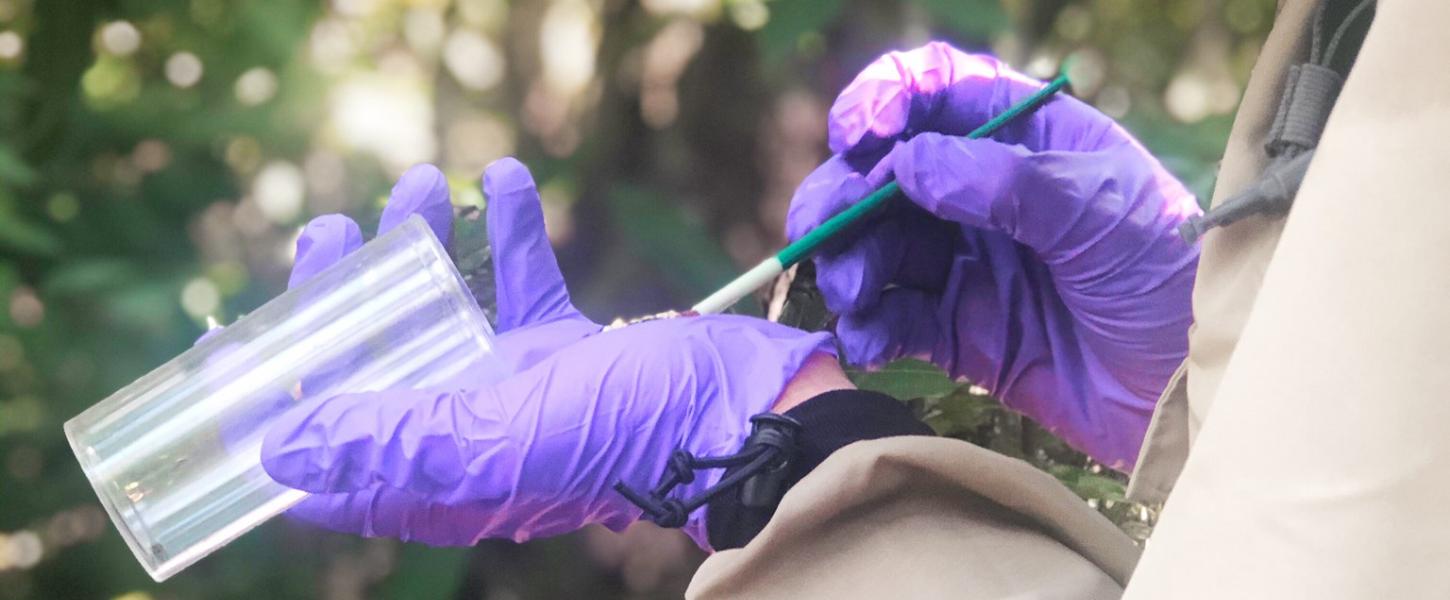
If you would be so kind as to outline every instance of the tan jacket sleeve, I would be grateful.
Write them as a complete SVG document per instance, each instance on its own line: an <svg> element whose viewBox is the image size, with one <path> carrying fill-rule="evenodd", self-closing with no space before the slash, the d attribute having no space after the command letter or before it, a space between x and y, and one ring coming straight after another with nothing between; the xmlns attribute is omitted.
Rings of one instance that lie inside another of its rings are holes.
<svg viewBox="0 0 1450 600"><path fill-rule="evenodd" d="M1118 598L1139 553L1129 538L1053 478L1023 462L957 440L927 437L896 437L855 443L833 454L785 496L770 524L746 547L713 554L697 572L686 597L698 599L913 598L994 599L1005 598Z"/></svg>
<svg viewBox="0 0 1450 600"><path fill-rule="evenodd" d="M1210 410L1220 382L1236 348L1267 269L1275 253L1285 220L1275 217L1253 217L1211 232L1203 239L1193 298L1195 324L1190 331L1190 354L1157 403L1128 492L1130 499L1147 503L1163 503L1180 475L1194 436ZM1311 25L1318 2L1314 0L1285 0L1280 6L1273 27L1265 41L1241 101L1218 174L1211 204L1216 206L1255 182L1270 161L1265 147L1290 66L1307 60Z"/></svg>
<svg viewBox="0 0 1450 600"><path fill-rule="evenodd" d="M1445 192L1450 170L1450 81L1440 60L1450 55L1450 4L1441 0L1380 0L1375 20L1333 113L1250 314L1182 474L1128 592L1129 598L1450 598L1450 519L1444 518L1450 502L1450 314L1445 301L1450 290L1450 206Z"/></svg>

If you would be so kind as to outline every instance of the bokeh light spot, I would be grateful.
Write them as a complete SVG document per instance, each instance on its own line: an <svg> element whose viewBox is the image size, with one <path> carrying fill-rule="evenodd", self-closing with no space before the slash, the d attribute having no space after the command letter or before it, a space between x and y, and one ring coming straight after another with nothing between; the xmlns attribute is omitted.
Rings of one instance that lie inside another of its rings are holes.
<svg viewBox="0 0 1450 600"><path fill-rule="evenodd" d="M641 4L648 12L660 15L678 15L687 16L699 20L710 20L717 14L721 3L717 0L642 0Z"/></svg>
<svg viewBox="0 0 1450 600"><path fill-rule="evenodd" d="M540 189L541 203L543 210L547 235L552 245L559 246L568 242L574 236L574 223L571 210L574 200L573 188L568 182L555 180L545 183Z"/></svg>
<svg viewBox="0 0 1450 600"><path fill-rule="evenodd" d="M170 57L166 62L164 71L167 79L175 86L181 88L188 88L197 84L202 78L204 71L204 66L201 60L195 55L189 52L178 52Z"/></svg>
<svg viewBox="0 0 1450 600"><path fill-rule="evenodd" d="M729 5L731 20L740 28L749 31L759 30L768 23L770 15L768 7L759 0L740 0Z"/></svg>
<svg viewBox="0 0 1450 600"><path fill-rule="evenodd" d="M162 170L171 163L171 151L169 145L159 139L146 139L138 143L132 153L132 161L136 168L145 173L152 173Z"/></svg>
<svg viewBox="0 0 1450 600"><path fill-rule="evenodd" d="M234 171L244 174L253 172L260 166L261 156L261 149L260 144L254 137L243 135L233 138L228 142L224 152L224 157L227 163Z"/></svg>
<svg viewBox="0 0 1450 600"><path fill-rule="evenodd" d="M224 295L234 295L244 290L249 280L248 272L244 264L234 261L223 261L208 266L206 270L207 278L215 283L219 291Z"/></svg>
<svg viewBox="0 0 1450 600"><path fill-rule="evenodd" d="M1087 98L1093 97L1103 85L1106 78L1108 66L1106 58L1096 49L1085 48L1072 54L1063 63L1063 67L1071 80L1073 92L1080 97Z"/></svg>
<svg viewBox="0 0 1450 600"><path fill-rule="evenodd" d="M100 31L99 41L102 50L114 56L121 57L128 56L134 53L140 46L142 39L140 31L132 24L126 21L114 21L103 26Z"/></svg>
<svg viewBox="0 0 1450 600"><path fill-rule="evenodd" d="M478 91L486 90L495 86L504 76L504 58L491 41L476 32L465 29L458 29L449 35L443 51L444 64L457 81L466 88Z"/></svg>
<svg viewBox="0 0 1450 600"><path fill-rule="evenodd" d="M291 222L298 216L302 208L305 194L305 179L301 170L293 164L283 161L273 161L264 166L253 182L252 195L263 216L273 223L283 224Z"/></svg>
<svg viewBox="0 0 1450 600"><path fill-rule="evenodd" d="M336 19L326 19L315 24L309 39L309 48L313 63L320 69L326 72L337 72L343 69L356 51L356 44L353 31L344 23Z"/></svg>
<svg viewBox="0 0 1450 600"><path fill-rule="evenodd" d="M201 319L216 312L220 306L220 293L215 284L205 277L199 277L191 280L183 287L180 297L182 308L193 318Z"/></svg>
<svg viewBox="0 0 1450 600"><path fill-rule="evenodd" d="M1120 119L1127 115L1131 108L1131 97L1128 91L1120 86L1107 86L1099 92L1095 98L1095 106L1106 115L1115 119Z"/></svg>
<svg viewBox="0 0 1450 600"><path fill-rule="evenodd" d="M19 34L13 31L0 32L0 60L12 61L18 59L24 51L24 40Z"/></svg>
<svg viewBox="0 0 1450 600"><path fill-rule="evenodd" d="M457 0L456 9L458 14L465 23L491 31L496 30L504 24L508 15L508 4L506 0Z"/></svg>
<svg viewBox="0 0 1450 600"><path fill-rule="evenodd" d="M51 196L46 204L47 212L52 219L58 222L68 222L78 215L80 208L79 200L74 193L62 191Z"/></svg>
<svg viewBox="0 0 1450 600"><path fill-rule="evenodd" d="M1059 12L1055 25L1055 31L1065 39L1075 41L1081 41L1091 32L1093 25L1093 16L1089 9L1080 5L1068 5Z"/></svg>
<svg viewBox="0 0 1450 600"><path fill-rule="evenodd" d="M111 108L134 99L140 92L140 78L135 66L130 61L102 55L81 77L81 87L91 105L100 109Z"/></svg>
<svg viewBox="0 0 1450 600"><path fill-rule="evenodd" d="M1035 54L1028 62L1023 71L1029 76L1044 80L1054 77L1059 68L1059 57L1044 51Z"/></svg>
<svg viewBox="0 0 1450 600"><path fill-rule="evenodd" d="M414 50L423 54L432 55L436 53L445 36L446 30L446 25L442 10L437 9L420 7L411 9L405 14L402 25L403 37Z"/></svg>
<svg viewBox="0 0 1450 600"><path fill-rule="evenodd" d="M392 172L398 173L415 164L432 160L437 149L437 141L434 135L434 117L432 104L422 83L410 77L390 77L377 74L357 76L342 83L332 90L330 124L343 142L355 148L368 151L379 157Z"/></svg>
<svg viewBox="0 0 1450 600"><path fill-rule="evenodd" d="M445 133L445 145L449 167L476 175L482 172L488 164L513 152L515 140L512 129L505 123L489 116L481 114L454 119L448 124Z"/></svg>
<svg viewBox="0 0 1450 600"><path fill-rule="evenodd" d="M45 311L44 305L33 289L27 286L19 286L11 294L9 301L9 314L13 322L21 328L32 328L40 324L44 317Z"/></svg>
<svg viewBox="0 0 1450 600"><path fill-rule="evenodd" d="M237 80L234 87L234 92L239 102L247 106L256 106L266 102L274 97L278 89L278 79L272 71L263 67L255 67L244 72Z"/></svg>
<svg viewBox="0 0 1450 600"><path fill-rule="evenodd" d="M540 53L543 59L543 81L556 92L568 95L577 94L585 88L594 74L596 49L598 41L598 24L593 9L584 0L556 0L551 3L544 16L539 37Z"/></svg>
<svg viewBox="0 0 1450 600"><path fill-rule="evenodd" d="M704 35L703 30L699 24L687 19L676 19L660 31L645 48L642 65L640 103L642 118L651 127L662 128L673 122L678 114L678 81L691 60L703 45Z"/></svg>
<svg viewBox="0 0 1450 600"><path fill-rule="evenodd" d="M46 422L46 407L36 398L32 396L20 396L0 404L0 435L12 432L23 432L34 431Z"/></svg>
<svg viewBox="0 0 1450 600"><path fill-rule="evenodd" d="M44 551L42 541L36 533L28 530L23 530L11 536L8 541L11 548L10 555L16 568L23 569L28 569L36 565L42 558Z"/></svg>
<svg viewBox="0 0 1450 600"><path fill-rule="evenodd" d="M340 14L352 17L365 17L370 15L378 9L380 4L379 0L333 0L331 3L335 11Z"/></svg>

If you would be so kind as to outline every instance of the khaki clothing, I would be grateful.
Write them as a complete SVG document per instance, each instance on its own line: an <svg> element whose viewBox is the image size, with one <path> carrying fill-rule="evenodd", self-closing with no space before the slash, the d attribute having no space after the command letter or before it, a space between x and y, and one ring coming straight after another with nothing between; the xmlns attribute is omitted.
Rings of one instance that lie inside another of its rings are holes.
<svg viewBox="0 0 1450 600"><path fill-rule="evenodd" d="M692 598L806 599L813 598L1095 599L1119 597L1139 553L1135 545L1112 524L1050 476L1021 461L957 440L927 437L898 437L858 442L837 451L787 493L769 525L746 547L714 553L699 569L686 596Z"/></svg>
<svg viewBox="0 0 1450 600"><path fill-rule="evenodd" d="M1441 0L1380 0L1372 26L1331 115L1312 164L1275 245L1269 224L1242 223L1207 235L1195 299L1196 328L1191 339L1187 399L1199 425L1189 454L1126 598L1450 598L1450 518L1450 418L1450 310L1444 302L1450 289L1450 203L1443 201L1450 161L1450 78L1436 63L1450 54L1450 4ZM1310 1L1287 1L1281 8L1274 49L1294 46L1281 30L1310 12ZM1248 279L1262 280L1255 299L1230 312L1231 294L1252 292ZM1245 292L1215 291L1216 286L1243 285ZM1244 264L1233 265L1234 251L1245 252ZM1246 131L1241 121L1233 133L1242 140Z"/></svg>
<svg viewBox="0 0 1450 600"><path fill-rule="evenodd" d="M1182 469L1194 436L1202 425L1255 301L1267 267L1273 258L1286 218L1255 217L1209 232L1202 241L1199 267L1193 296L1194 324L1190 331L1189 355L1158 401L1128 492L1130 499L1151 504L1164 501ZM1283 94L1286 76L1291 65L1303 62L1308 58L1312 26L1318 2L1313 0L1285 0L1265 41L1242 98L1219 171L1211 204L1215 206L1254 183L1267 166L1270 158L1265 149L1271 125Z"/></svg>
<svg viewBox="0 0 1450 600"><path fill-rule="evenodd" d="M1286 218L1253 217L1205 235L1194 297L1189 356L1158 404L1129 493L1138 500L1168 500L1159 524L1123 596L1131 599L1230 598L1450 598L1450 461L1450 203L1444 199L1450 164L1450 79L1438 61L1450 55L1450 3L1442 0L1380 0L1373 24L1342 91L1291 212ZM1095 514L1032 468L958 441L895 438L861 443L840 451L788 493L777 516L749 546L711 556L690 588L695 597L970 598L1091 598L1113 593L1088 565L1118 584L1128 578L1117 566L1132 555ZM1220 172L1214 204L1247 187L1268 164L1265 143L1289 66L1306 60L1316 0L1284 0L1244 95ZM1095 544L1072 543L1073 526L1098 530Z"/></svg>

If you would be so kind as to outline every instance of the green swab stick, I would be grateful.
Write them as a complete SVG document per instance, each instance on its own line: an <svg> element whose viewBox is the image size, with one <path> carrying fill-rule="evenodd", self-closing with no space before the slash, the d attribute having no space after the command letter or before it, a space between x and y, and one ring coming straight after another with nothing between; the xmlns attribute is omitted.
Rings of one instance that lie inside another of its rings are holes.
<svg viewBox="0 0 1450 600"><path fill-rule="evenodd" d="M809 257L823 244L871 213L899 191L899 185L894 180L815 228L771 257L764 260L692 307L692 311L699 314L712 314L722 312L759 288L771 282L783 271ZM1040 90L1009 108L967 135L969 139L986 137L1016 117L1038 106L1069 83L1068 77L1064 74L1057 77Z"/></svg>

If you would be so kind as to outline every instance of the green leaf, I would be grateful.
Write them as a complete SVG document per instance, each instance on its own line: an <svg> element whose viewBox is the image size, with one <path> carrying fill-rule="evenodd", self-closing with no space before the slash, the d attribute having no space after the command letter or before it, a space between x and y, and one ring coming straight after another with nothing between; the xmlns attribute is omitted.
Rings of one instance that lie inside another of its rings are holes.
<svg viewBox="0 0 1450 600"><path fill-rule="evenodd" d="M58 265L42 284L43 290L48 294L60 296L73 296L91 294L117 287L141 276L139 269L126 261L112 258L97 258L93 259L79 259Z"/></svg>
<svg viewBox="0 0 1450 600"><path fill-rule="evenodd" d="M942 398L935 403L935 419L939 425L933 427L943 435L952 435L971 432L992 423L993 418L1003 411L1001 404L990 396L969 393L970 385L960 385L954 392Z"/></svg>
<svg viewBox="0 0 1450 600"><path fill-rule="evenodd" d="M37 179L37 174L10 146L0 145L0 183L13 187L22 187L30 185Z"/></svg>
<svg viewBox="0 0 1450 600"><path fill-rule="evenodd" d="M0 262L0 302L8 303L13 291L20 283L19 274L15 267L11 264L7 262ZM10 316L8 310L0 310L0 327L8 327L12 325Z"/></svg>
<svg viewBox="0 0 1450 600"><path fill-rule="evenodd" d="M163 280L153 280L136 282L105 296L107 313L107 317L115 323L124 324L151 335L160 336L170 333L169 322L179 310L175 285Z"/></svg>
<svg viewBox="0 0 1450 600"><path fill-rule="evenodd" d="M656 193L646 188L618 184L611 191L608 198L620 218L616 221L624 237L634 242L651 262L673 276L683 289L694 296L702 297L735 277L738 271L733 262L714 239L699 222L691 219L676 204L667 202ZM737 306L744 308L755 304L747 299Z"/></svg>
<svg viewBox="0 0 1450 600"><path fill-rule="evenodd" d="M403 599L426 599L451 597L456 593L467 559L467 548L432 548L415 544L404 544L402 548L397 574L387 580L379 597Z"/></svg>
<svg viewBox="0 0 1450 600"><path fill-rule="evenodd" d="M1046 469L1055 476L1066 486L1079 496L1085 499L1120 501L1125 501L1125 486L1120 482L1110 477L1099 474L1095 474L1084 468L1064 465L1053 465Z"/></svg>
<svg viewBox="0 0 1450 600"><path fill-rule="evenodd" d="M24 433L34 431L46 424L49 416L45 405L33 397L27 396L22 396L11 400L0 403L0 437L16 433Z"/></svg>
<svg viewBox="0 0 1450 600"><path fill-rule="evenodd" d="M15 251L33 255L52 256L59 252L62 246L60 239L43 226L29 221L12 209L8 204L0 203L0 246L7 247Z"/></svg>
<svg viewBox="0 0 1450 600"><path fill-rule="evenodd" d="M833 21L841 11L842 0L819 0L812 2L800 0L778 0L767 4L770 11L769 19L759 32L764 63L768 65L777 64L793 54L802 36L809 33L817 32Z"/></svg>
<svg viewBox="0 0 1450 600"><path fill-rule="evenodd" d="M933 22L943 24L956 32L978 39L985 39L1008 28L1010 21L999 0L916 0L915 3L925 9L930 15Z"/></svg>
<svg viewBox="0 0 1450 600"><path fill-rule="evenodd" d="M928 362L915 359L902 359L893 362L876 371L853 371L848 374L858 387L886 394L902 400L938 397L951 393L960 386L939 368Z"/></svg>

